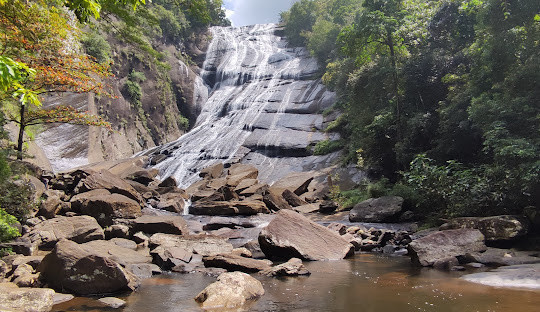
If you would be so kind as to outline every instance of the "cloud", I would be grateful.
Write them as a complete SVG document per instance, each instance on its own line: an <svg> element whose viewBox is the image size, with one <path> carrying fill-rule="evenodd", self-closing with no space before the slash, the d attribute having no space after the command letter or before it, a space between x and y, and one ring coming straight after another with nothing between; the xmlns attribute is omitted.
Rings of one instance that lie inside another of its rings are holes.
<svg viewBox="0 0 540 312"><path fill-rule="evenodd" d="M291 7L293 3L300 0L224 0L224 6L229 18L234 26L242 26L256 24L271 23L275 23L279 21L279 13L287 10Z"/></svg>

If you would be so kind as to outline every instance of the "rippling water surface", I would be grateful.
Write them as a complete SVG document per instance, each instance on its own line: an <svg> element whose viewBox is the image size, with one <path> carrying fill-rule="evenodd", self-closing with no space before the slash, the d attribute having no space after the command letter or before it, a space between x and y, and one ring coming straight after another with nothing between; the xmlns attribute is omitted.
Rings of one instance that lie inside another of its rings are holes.
<svg viewBox="0 0 540 312"><path fill-rule="evenodd" d="M540 291L491 287L470 283L458 278L464 273L454 272L443 272L431 269L412 268L407 257L389 257L371 254L360 254L351 259L331 262L313 262L305 264L313 275L305 277L276 279L253 275L261 281L266 292L264 296L247 308L246 311L441 311L467 312L472 311L506 311L519 312L538 311L540 306ZM138 291L124 298L128 304L125 308L115 311L134 312L158 311L163 312L192 311L202 311L193 299L197 294L216 279L200 274L165 274L145 281ZM104 308L99 308L94 300L89 298L80 298L55 307L55 311L111 311Z"/></svg>

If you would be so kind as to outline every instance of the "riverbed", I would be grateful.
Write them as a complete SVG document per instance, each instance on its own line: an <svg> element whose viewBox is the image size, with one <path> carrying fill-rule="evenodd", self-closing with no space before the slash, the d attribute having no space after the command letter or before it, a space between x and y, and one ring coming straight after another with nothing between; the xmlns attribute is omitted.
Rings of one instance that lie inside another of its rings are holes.
<svg viewBox="0 0 540 312"><path fill-rule="evenodd" d="M427 268L416 268L411 265L408 257L373 254L357 254L354 258L338 261L316 262L305 263L312 274L307 277L270 278L254 274L263 284L266 294L246 309L246 311L443 311L465 312L470 311L505 311L520 312L537 311L540 304L540 290L483 286L460 279L462 272L445 272ZM193 299L200 291L216 279L201 273L184 274L167 273L144 281L139 289L133 293L120 298L126 300L128 306L114 311L131 312L157 311L161 312L202 311ZM98 312L111 310L100 306L94 298L77 298L72 301L55 306L53 311L89 311Z"/></svg>

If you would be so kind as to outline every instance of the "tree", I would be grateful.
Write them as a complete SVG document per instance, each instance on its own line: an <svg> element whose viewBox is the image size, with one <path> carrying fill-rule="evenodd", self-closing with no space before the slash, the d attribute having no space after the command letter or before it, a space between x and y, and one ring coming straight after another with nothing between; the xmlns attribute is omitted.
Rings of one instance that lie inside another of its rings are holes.
<svg viewBox="0 0 540 312"><path fill-rule="evenodd" d="M100 64L80 52L75 41L79 34L78 29L71 25L67 16L62 10L42 2L25 2L16 0L0 4L0 27L3 31L4 35L0 40L2 51L0 62L2 73L3 96L2 100L11 106L9 120L14 121L20 126L17 145L18 159L22 159L22 153L24 138L24 131L28 125L33 124L39 121L48 122L52 120L40 118L29 121L26 115L41 107L38 95L53 92L94 92L99 93L103 91L102 80L110 75L109 64ZM67 114L62 118L56 118L57 122L61 121L80 124L84 120L88 121L88 125L106 124L98 117L92 118L88 117L82 118L76 114ZM5 101L14 98L18 100Z"/></svg>

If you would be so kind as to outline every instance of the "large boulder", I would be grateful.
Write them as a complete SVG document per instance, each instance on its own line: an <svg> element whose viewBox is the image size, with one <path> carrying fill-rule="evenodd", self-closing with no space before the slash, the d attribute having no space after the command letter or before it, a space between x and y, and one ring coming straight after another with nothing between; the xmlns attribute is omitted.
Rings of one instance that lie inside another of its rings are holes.
<svg viewBox="0 0 540 312"><path fill-rule="evenodd" d="M264 203L266 204L268 208L274 211L278 211L284 209L292 209L291 205L288 203L282 195L283 192L280 193L280 190L270 187L264 192L263 199Z"/></svg>
<svg viewBox="0 0 540 312"><path fill-rule="evenodd" d="M0 283L0 311L12 312L46 312L51 310L54 302L55 291L47 288L20 288L11 283Z"/></svg>
<svg viewBox="0 0 540 312"><path fill-rule="evenodd" d="M397 220L402 210L403 198L396 196L385 196L378 198L372 198L364 201L354 206L354 207L349 214L349 220L352 222L389 222Z"/></svg>
<svg viewBox="0 0 540 312"><path fill-rule="evenodd" d="M189 228L188 230L187 224L183 217L179 216L155 216L145 215L136 219L132 222L132 226L133 232L138 232L140 231L148 234L163 233L170 234L185 235L189 233Z"/></svg>
<svg viewBox="0 0 540 312"><path fill-rule="evenodd" d="M61 240L56 245L52 252L45 257L40 266L41 276L47 284L54 288L80 295L86 295L108 293L129 290L134 290L138 285L138 281L136 277L125 269L116 261L107 256L99 254L94 251L92 247L81 245L68 240Z"/></svg>
<svg viewBox="0 0 540 312"><path fill-rule="evenodd" d="M78 243L83 243L95 240L100 240L105 238L104 232L96 220L90 216L82 216L66 217L60 216L55 218L44 221L36 225L29 233L25 234L24 238L28 238L31 242L38 245L42 248L52 248L60 239L68 239Z"/></svg>
<svg viewBox="0 0 540 312"><path fill-rule="evenodd" d="M308 191L308 187L311 182L315 176L315 172L299 172L297 173L292 173L279 180L272 184L272 188L274 188L278 194L282 194L284 190L288 189L294 193L299 196Z"/></svg>
<svg viewBox="0 0 540 312"><path fill-rule="evenodd" d="M261 271L271 268L272 262L268 260L260 260L243 257L238 255L230 254L223 254L221 255L209 256L203 257L203 260L205 267L214 267L226 269L228 271L239 271L248 273L252 273Z"/></svg>
<svg viewBox="0 0 540 312"><path fill-rule="evenodd" d="M540 263L540 258L537 251L521 251L505 249L493 248L489 248L485 251L481 252L475 252L467 253L464 257L467 261L485 264L487 265L498 266L526 264Z"/></svg>
<svg viewBox="0 0 540 312"><path fill-rule="evenodd" d="M486 241L506 241L515 239L523 236L528 233L529 225L529 220L523 216L501 215L502 216L480 217L467 217L455 218L444 224L439 228L440 230L467 228L472 229L478 229L485 237Z"/></svg>
<svg viewBox="0 0 540 312"><path fill-rule="evenodd" d="M74 190L75 194L82 193L97 189L105 189L112 193L121 194L140 203L144 202L140 194L128 183L124 180L108 171L104 169L98 172L90 169L80 170L73 173L73 175L77 175L82 177Z"/></svg>
<svg viewBox="0 0 540 312"><path fill-rule="evenodd" d="M231 201L198 201L194 203L189 209L189 213L196 215L254 215L260 213L268 213L270 212L264 202L253 200L245 200L241 201L237 200L233 200Z"/></svg>
<svg viewBox="0 0 540 312"><path fill-rule="evenodd" d="M105 226L113 224L113 219L133 219L142 215L141 205L136 201L120 194L110 194L107 190L100 189L76 195L72 198L71 203L72 209L86 215L90 215L97 219L100 224Z"/></svg>
<svg viewBox="0 0 540 312"><path fill-rule="evenodd" d="M264 289L260 281L257 280L246 273L238 272L231 272L229 273L224 273L219 276L216 282L209 285L195 297L196 301L201 304L202 308L206 310L211 309L216 309L225 310L246 308L244 307L250 300L254 300L264 295Z"/></svg>
<svg viewBox="0 0 540 312"><path fill-rule="evenodd" d="M298 213L291 210L280 210L277 215L261 232L258 239L261 249L268 258L273 259L278 258L287 259L295 257L307 260L338 260L354 253L354 247L338 234L321 225L315 223Z"/></svg>
<svg viewBox="0 0 540 312"><path fill-rule="evenodd" d="M458 229L454 230L437 231L418 239L414 240L410 243L408 248L409 254L413 263L423 266L432 266L436 263L467 254L468 253L486 250L484 242L484 235L479 231L475 229Z"/></svg>
<svg viewBox="0 0 540 312"><path fill-rule="evenodd" d="M107 257L125 267L131 264L151 263L152 259L147 248L145 249L136 249L136 244L135 242L123 239L113 239L108 241L102 240L98 240L78 245L79 247L101 257ZM131 242L133 246L130 245L123 242Z"/></svg>

